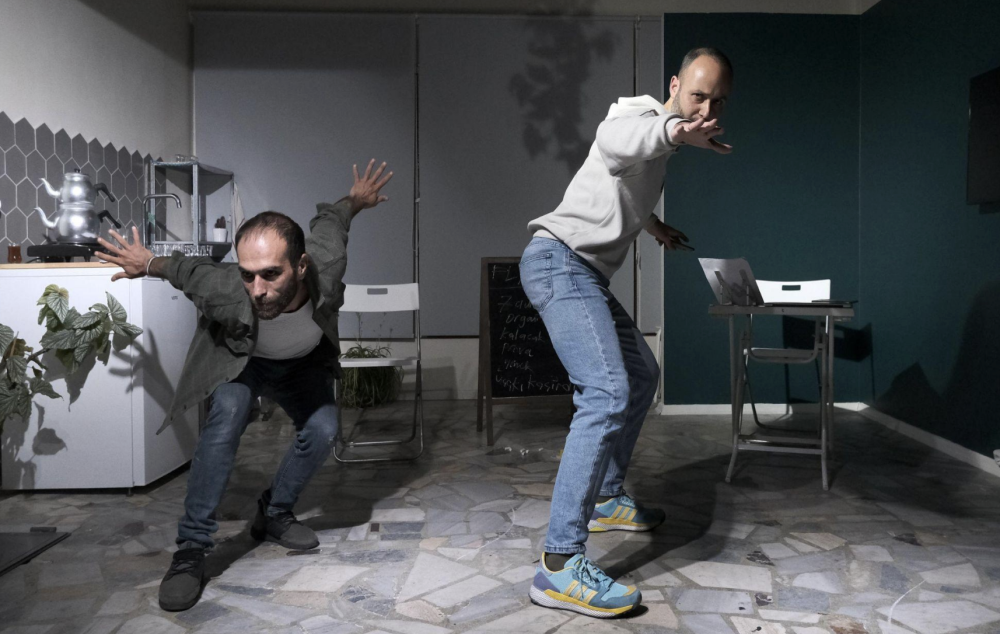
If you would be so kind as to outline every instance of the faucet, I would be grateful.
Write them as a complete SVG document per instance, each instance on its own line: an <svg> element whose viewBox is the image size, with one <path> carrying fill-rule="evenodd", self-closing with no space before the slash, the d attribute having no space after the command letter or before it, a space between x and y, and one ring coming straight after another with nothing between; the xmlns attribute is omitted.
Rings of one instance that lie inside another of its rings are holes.
<svg viewBox="0 0 1000 634"><path fill-rule="evenodd" d="M148 201L157 199L172 198L175 202L177 208L182 208L182 203L178 196L172 193L161 193L159 194L151 194L144 196L141 200L144 211L147 217L146 230L146 244L151 244L153 233L153 228L155 224L155 213L151 209L147 211L147 205Z"/></svg>

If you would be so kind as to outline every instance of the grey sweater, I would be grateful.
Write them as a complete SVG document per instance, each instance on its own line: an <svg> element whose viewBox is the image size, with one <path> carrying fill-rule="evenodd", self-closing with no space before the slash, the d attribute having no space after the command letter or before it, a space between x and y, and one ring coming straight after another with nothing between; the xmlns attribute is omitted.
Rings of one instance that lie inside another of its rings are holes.
<svg viewBox="0 0 1000 634"><path fill-rule="evenodd" d="M621 98L611 106L607 117L598 127L595 141L585 161L568 186L562 202L554 211L531 221L527 226L536 236L553 238L561 241L610 279L623 262L631 244L642 230L656 218L652 212L662 191L666 161L678 148L669 142L668 130L683 120L679 115L666 112L662 103L650 96Z"/></svg>

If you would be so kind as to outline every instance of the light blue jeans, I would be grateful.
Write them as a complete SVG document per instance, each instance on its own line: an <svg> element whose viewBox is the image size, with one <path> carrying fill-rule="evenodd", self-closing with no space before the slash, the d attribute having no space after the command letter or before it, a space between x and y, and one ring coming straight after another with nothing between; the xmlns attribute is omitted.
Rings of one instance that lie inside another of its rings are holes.
<svg viewBox="0 0 1000 634"><path fill-rule="evenodd" d="M622 493L625 476L644 418L654 398L659 378L659 370L655 358L632 319L609 290L610 281L560 241L536 237L527 245L520 263L521 282L528 298L541 316L556 352L576 389L573 397L576 410L565 445L552 497L550 521L544 548L546 552L562 554L583 553L589 533L588 526L598 495L616 496Z"/></svg>

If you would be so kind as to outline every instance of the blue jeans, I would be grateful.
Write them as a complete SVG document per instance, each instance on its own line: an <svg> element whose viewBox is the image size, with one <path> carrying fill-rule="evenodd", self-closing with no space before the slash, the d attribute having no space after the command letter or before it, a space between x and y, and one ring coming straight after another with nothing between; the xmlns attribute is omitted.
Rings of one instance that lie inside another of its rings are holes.
<svg viewBox="0 0 1000 634"><path fill-rule="evenodd" d="M214 515L230 478L241 437L247 426L252 405L259 395L269 396L290 415L297 432L271 483L268 516L292 510L301 492L314 473L323 465L335 441L339 420L330 371L323 364L318 348L303 358L287 360L272 360L252 357L243 371L234 381L222 384L213 392L206 422L202 429L191 465L185 501L185 513L179 524L177 544L185 547L198 546L209 548L213 546L212 534L219 528Z"/></svg>
<svg viewBox="0 0 1000 634"><path fill-rule="evenodd" d="M520 262L521 284L527 296L542 318L556 352L576 389L573 397L576 410L565 445L552 497L550 521L545 544L545 552L564 554L583 553L589 533L588 526L598 495L616 496L622 493L625 475L645 416L654 398L659 378L659 370L655 358L632 319L609 290L610 281L564 244L554 240L536 237L527 246Z"/></svg>

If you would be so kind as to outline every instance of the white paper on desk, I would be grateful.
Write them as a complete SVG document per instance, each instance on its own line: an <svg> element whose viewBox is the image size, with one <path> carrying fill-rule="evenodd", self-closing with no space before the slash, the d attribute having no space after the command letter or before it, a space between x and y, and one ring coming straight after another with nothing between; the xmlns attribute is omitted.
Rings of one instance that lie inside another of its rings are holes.
<svg viewBox="0 0 1000 634"><path fill-rule="evenodd" d="M744 258L723 259L699 258L700 263L719 304L745 306L760 305L764 303L755 279L748 263Z"/></svg>

